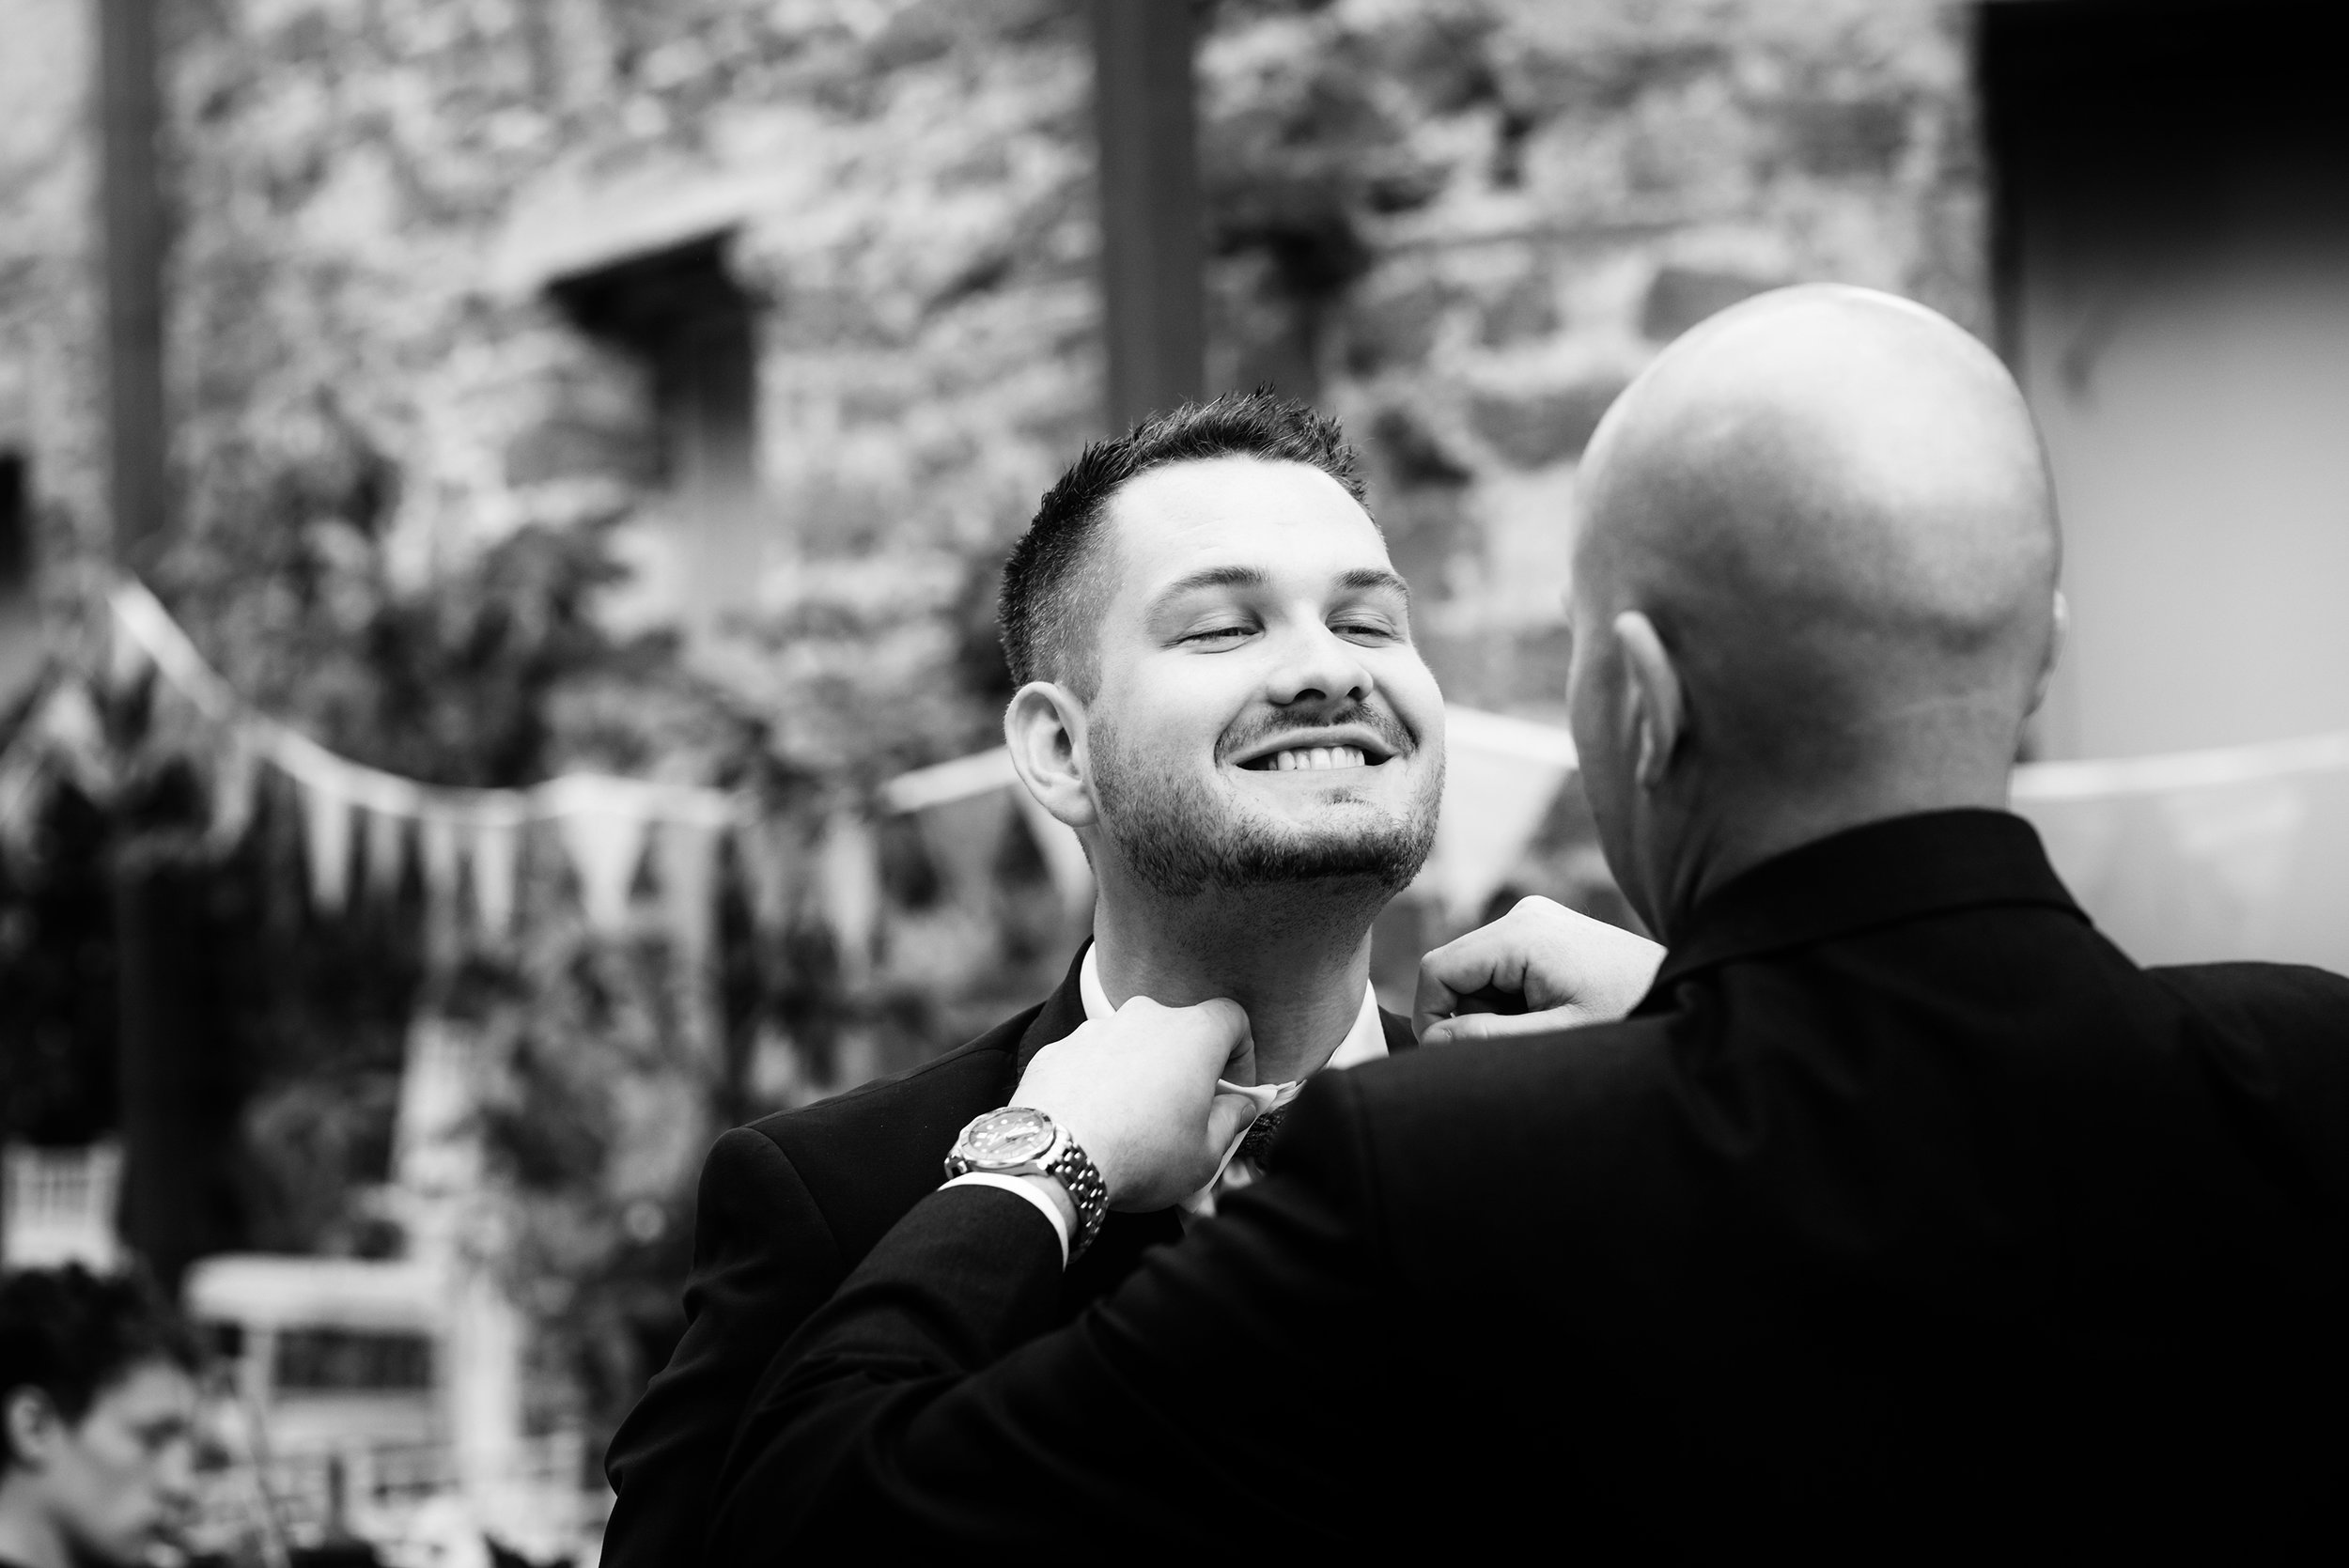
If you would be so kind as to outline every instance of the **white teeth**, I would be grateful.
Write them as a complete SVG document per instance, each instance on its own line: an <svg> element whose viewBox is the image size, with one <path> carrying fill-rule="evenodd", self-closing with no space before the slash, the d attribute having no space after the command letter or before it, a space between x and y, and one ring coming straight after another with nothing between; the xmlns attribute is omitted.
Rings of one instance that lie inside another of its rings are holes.
<svg viewBox="0 0 2349 1568"><path fill-rule="evenodd" d="M1275 771L1318 770L1366 766L1366 759L1361 748L1341 745L1329 747L1296 748L1273 753L1268 760L1267 767Z"/></svg>

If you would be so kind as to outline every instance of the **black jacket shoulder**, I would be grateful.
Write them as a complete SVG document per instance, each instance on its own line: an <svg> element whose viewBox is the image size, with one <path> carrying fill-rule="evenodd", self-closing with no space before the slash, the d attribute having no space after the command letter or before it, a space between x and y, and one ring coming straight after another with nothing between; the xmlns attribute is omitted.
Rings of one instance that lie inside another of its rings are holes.
<svg viewBox="0 0 2349 1568"><path fill-rule="evenodd" d="M740 1130L770 1142L798 1173L848 1267L921 1197L942 1180L941 1161L962 1126L976 1116L1003 1104L1017 1084L1017 1057L1023 1038L1042 1009L1042 1003L1020 1012L966 1045L919 1066L811 1106L771 1114Z"/></svg>
<svg viewBox="0 0 2349 1568"><path fill-rule="evenodd" d="M1028 1009L938 1059L823 1102L771 1115L721 1136L705 1164L698 1188L692 1267L685 1289L686 1333L608 1447L605 1468L617 1494L602 1549L609 1568L670 1568L698 1560L717 1479L748 1392L777 1350L905 1212L941 1180L941 1161L962 1124L1003 1103L1016 1084L1020 1046L1048 1002Z"/></svg>

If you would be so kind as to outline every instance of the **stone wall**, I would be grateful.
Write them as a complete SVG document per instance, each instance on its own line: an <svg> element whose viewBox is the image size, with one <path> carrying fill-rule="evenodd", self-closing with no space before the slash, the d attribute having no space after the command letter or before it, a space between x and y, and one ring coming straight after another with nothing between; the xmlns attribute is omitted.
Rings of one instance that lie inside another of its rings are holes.
<svg viewBox="0 0 2349 1568"><path fill-rule="evenodd" d="M171 167L177 183L171 345L182 536L271 526L343 538L378 553L388 592L413 591L515 529L657 513L652 399L643 366L568 320L545 285L668 243L723 229L733 272L758 303L757 455L766 568L708 666L762 713L794 766L866 780L983 737L989 682L983 578L1043 486L1096 426L1098 383L1086 35L1075 0L253 0L168 7ZM1422 635L1455 699L1537 711L1557 702L1557 611L1577 454L1607 401L1659 344L1721 303L1789 279L1841 278L1912 293L1976 325L1984 319L1981 199L1964 72L1964 10L1942 0L1347 1L1311 7L1228 2L1208 8L1200 66L1214 386L1274 382L1338 409L1374 458L1377 509L1423 599ZM64 0L19 0L42 48L8 52L27 106L0 139L12 211L0 235L0 438L34 447L36 483L96 536L85 180L74 84L86 70L79 9Z"/></svg>
<svg viewBox="0 0 2349 1568"><path fill-rule="evenodd" d="M1978 330L1987 326L1983 206L1965 69L1964 8L1929 0L1528 4L1337 4L1307 13L1227 6L1203 55L1209 164L1221 250L1218 301L1231 301L1220 359L1246 366L1257 301L1283 292L1314 323L1304 367L1374 459L1378 512L1421 602L1418 631L1454 700L1540 715L1562 701L1564 649L1559 622L1578 455L1608 402L1661 344L1720 306L1781 282L1830 278L1894 290L1931 303Z"/></svg>

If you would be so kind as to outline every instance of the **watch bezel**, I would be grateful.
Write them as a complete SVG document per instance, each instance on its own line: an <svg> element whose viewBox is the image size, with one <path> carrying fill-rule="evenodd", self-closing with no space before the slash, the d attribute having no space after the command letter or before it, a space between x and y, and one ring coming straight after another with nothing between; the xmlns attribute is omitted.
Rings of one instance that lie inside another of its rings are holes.
<svg viewBox="0 0 2349 1568"><path fill-rule="evenodd" d="M955 1151L956 1158L971 1171L998 1173L1041 1169L1061 1139L1057 1126L1046 1112L1025 1107L1001 1107L976 1119L965 1128ZM1035 1141L1015 1156L1004 1157L983 1157L973 1151L974 1137L988 1122L1012 1117L1034 1118Z"/></svg>

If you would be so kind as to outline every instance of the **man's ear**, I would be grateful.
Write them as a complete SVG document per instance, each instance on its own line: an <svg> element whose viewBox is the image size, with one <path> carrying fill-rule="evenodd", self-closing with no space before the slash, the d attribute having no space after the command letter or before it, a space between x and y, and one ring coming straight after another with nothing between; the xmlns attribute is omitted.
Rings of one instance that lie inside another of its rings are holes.
<svg viewBox="0 0 2349 1568"><path fill-rule="evenodd" d="M1058 820L1072 828L1087 828L1097 822L1098 813L1091 786L1085 708L1066 688L1053 682L1033 681L1020 688L1005 710L1003 724L1006 745L1023 787Z"/></svg>
<svg viewBox="0 0 2349 1568"><path fill-rule="evenodd" d="M22 1386L9 1389L0 1404L0 1422L4 1422L9 1452L15 1460L34 1469L46 1468L65 1427L54 1405L46 1393L37 1387Z"/></svg>
<svg viewBox="0 0 2349 1568"><path fill-rule="evenodd" d="M1683 733L1685 713L1683 687L1670 657L1650 619L1641 612L1627 611L1616 616L1611 626L1622 652L1624 678L1626 684L1626 720L1631 730L1629 751L1635 765L1635 777L1641 788L1658 787L1669 769Z"/></svg>
<svg viewBox="0 0 2349 1568"><path fill-rule="evenodd" d="M2044 702L2068 636L2069 625L2068 599L2059 587L2053 592L2051 633L2046 659L2035 682L2027 714L2035 713Z"/></svg>

